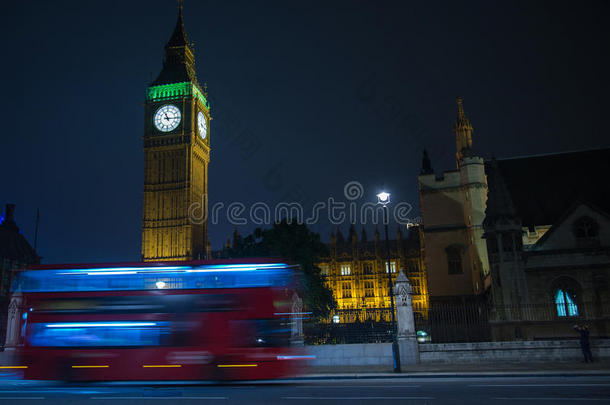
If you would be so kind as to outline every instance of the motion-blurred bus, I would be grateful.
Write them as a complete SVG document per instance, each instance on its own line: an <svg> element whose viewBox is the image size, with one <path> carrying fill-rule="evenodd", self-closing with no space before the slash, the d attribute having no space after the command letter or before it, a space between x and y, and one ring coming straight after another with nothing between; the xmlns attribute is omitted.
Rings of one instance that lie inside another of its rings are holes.
<svg viewBox="0 0 610 405"><path fill-rule="evenodd" d="M56 265L39 266L19 273L12 285L11 306L19 308L19 330L13 329L13 333L18 334L18 358L26 379L82 380L213 380L266 379L290 376L305 357L290 342L295 317L292 308L296 267L270 260L226 260L159 263L131 263L95 265Z"/></svg>

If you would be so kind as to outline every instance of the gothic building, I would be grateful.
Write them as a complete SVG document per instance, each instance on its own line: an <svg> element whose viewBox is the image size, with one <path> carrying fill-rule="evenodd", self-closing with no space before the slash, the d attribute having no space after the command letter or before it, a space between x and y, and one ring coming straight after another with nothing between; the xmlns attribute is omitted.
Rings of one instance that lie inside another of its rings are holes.
<svg viewBox="0 0 610 405"><path fill-rule="evenodd" d="M596 180L596 174L606 174L610 157L610 149L603 149L487 161L486 168L489 186L489 192L484 228L490 264L490 299L493 306L493 337L497 340L517 338L532 339L573 336L572 326L576 323L588 323L593 336L606 336L610 330L610 291L608 287L610 276L610 196Z"/></svg>
<svg viewBox="0 0 610 405"><path fill-rule="evenodd" d="M473 127L465 115L462 100L458 98L458 115L453 130L456 140L456 169L437 176L433 171L430 158L425 151L418 182L423 224L424 260L431 302L456 301L484 303L489 310L489 323L494 340L537 339L574 336L573 323L588 323L594 336L606 336L610 329L610 294L608 286L610 275L610 197L598 177L607 175L610 149L605 149L502 159L485 160L474 153L472 145Z"/></svg>
<svg viewBox="0 0 610 405"><path fill-rule="evenodd" d="M385 240L380 238L379 232L375 231L373 240L368 240L366 233L363 229L359 238L353 226L351 226L346 240L340 230L331 234L329 248L330 256L322 259L317 264L321 271L338 304L338 310L347 310L351 309L362 310L377 308L390 308L390 300L388 288L388 272L386 247ZM410 226L408 230L408 236L404 237L401 228L398 228L397 239L389 241L390 247L390 273L393 283L401 270L407 275L413 289L413 308L419 315L426 318L428 309L428 291L425 267L422 258L421 230L419 226ZM353 319L340 319L342 323Z"/></svg>
<svg viewBox="0 0 610 405"><path fill-rule="evenodd" d="M182 7L180 3L176 26L166 46L162 69L158 76L149 86L146 93L144 135L143 139L145 159L143 205L142 260L146 261L204 259L209 251L207 233L207 199L208 165L210 158L210 107L206 87L199 84L196 74L193 46L188 40L183 24Z"/></svg>

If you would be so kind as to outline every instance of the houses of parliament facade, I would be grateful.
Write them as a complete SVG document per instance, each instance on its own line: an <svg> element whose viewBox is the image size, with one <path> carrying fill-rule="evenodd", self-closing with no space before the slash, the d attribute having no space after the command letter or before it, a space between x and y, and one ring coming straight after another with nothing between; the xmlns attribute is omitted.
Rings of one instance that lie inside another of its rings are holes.
<svg viewBox="0 0 610 405"><path fill-rule="evenodd" d="M423 258L423 238L420 226L415 225L406 228L406 236L400 226L397 231L397 238L389 241L390 249L390 265L388 270L388 260L385 240L380 238L379 232L376 230L371 241L364 230L358 235L353 225L350 229L346 239L339 230L330 234L329 256L321 259L317 264L326 281L327 286L332 290L338 308L336 321L349 322L366 319L378 321L389 320L389 311L379 312L378 309L390 309L390 299L388 285L388 271L393 283L401 270L406 274L412 287L412 297L414 312L425 319L428 315L429 300L426 273ZM353 314L351 310L359 310L365 314Z"/></svg>

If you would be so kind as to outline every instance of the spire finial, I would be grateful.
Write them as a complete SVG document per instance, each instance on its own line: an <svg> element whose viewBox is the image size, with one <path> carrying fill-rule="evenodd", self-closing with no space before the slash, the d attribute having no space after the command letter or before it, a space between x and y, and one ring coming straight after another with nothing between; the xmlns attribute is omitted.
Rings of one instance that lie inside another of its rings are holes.
<svg viewBox="0 0 610 405"><path fill-rule="evenodd" d="M463 107L463 100L461 96L459 96L457 97L458 115L458 119L466 119L465 113Z"/></svg>
<svg viewBox="0 0 610 405"><path fill-rule="evenodd" d="M466 154L472 152L472 136L473 128L464 111L462 97L457 96L457 102L458 112L456 121L453 126L453 133L456 137L456 162L459 168L460 163L459 163Z"/></svg>
<svg viewBox="0 0 610 405"><path fill-rule="evenodd" d="M182 0L179 0L178 5L178 15L176 25L173 33L171 37L166 46L167 47L178 47L189 46L189 42L184 28L183 19L183 4Z"/></svg>

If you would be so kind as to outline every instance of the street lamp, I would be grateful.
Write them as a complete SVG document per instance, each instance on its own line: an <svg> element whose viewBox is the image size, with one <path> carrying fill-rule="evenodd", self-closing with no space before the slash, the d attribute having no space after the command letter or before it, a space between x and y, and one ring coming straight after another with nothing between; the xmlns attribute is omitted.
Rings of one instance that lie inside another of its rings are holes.
<svg viewBox="0 0 610 405"><path fill-rule="evenodd" d="M390 202L390 194L384 191L376 195L378 199L377 203L383 207L384 211L384 223L386 244L387 262L388 285L391 309L392 335L393 368L393 372L401 372L399 348L397 338L397 329L395 315L395 310L393 289L391 271L391 260L388 233L389 211L388 205Z"/></svg>

